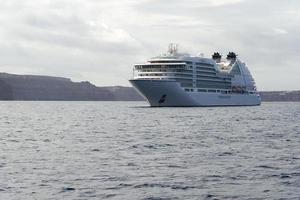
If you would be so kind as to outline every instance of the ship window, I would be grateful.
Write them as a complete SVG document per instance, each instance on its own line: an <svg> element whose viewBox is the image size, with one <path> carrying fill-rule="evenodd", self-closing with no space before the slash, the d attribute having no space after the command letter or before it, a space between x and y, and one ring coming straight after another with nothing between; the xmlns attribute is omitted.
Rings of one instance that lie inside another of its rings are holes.
<svg viewBox="0 0 300 200"><path fill-rule="evenodd" d="M221 93L223 94L227 94L227 91L222 90Z"/></svg>
<svg viewBox="0 0 300 200"><path fill-rule="evenodd" d="M191 89L191 92L193 92L193 89Z"/></svg>
<svg viewBox="0 0 300 200"><path fill-rule="evenodd" d="M189 89L185 89L185 91L189 92L190 90Z"/></svg>
<svg viewBox="0 0 300 200"><path fill-rule="evenodd" d="M216 90L208 90L208 92L212 92L216 93Z"/></svg>

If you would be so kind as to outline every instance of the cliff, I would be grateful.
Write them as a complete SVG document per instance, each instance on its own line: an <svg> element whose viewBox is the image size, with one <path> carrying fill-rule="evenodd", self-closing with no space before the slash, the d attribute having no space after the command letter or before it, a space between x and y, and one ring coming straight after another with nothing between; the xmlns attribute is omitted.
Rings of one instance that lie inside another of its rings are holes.
<svg viewBox="0 0 300 200"><path fill-rule="evenodd" d="M74 82L66 78L45 76L23 75L17 75L4 73L0 73L0 100L33 100L66 101L136 101L145 100L131 87L123 87L119 86L105 87L98 87L88 82ZM263 101L300 101L300 91L264 91L260 93Z"/></svg>
<svg viewBox="0 0 300 200"><path fill-rule="evenodd" d="M65 78L45 76L21 75L17 75L4 73L0 73L0 100L49 100L64 101L62 100L71 101L114 101L143 100L132 88L128 87L98 87L88 82L73 82L69 79Z"/></svg>

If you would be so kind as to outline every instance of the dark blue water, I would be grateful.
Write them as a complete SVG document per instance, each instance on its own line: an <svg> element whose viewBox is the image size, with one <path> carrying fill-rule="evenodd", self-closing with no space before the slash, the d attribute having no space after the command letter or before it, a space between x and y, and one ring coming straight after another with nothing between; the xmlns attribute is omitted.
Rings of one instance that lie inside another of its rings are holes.
<svg viewBox="0 0 300 200"><path fill-rule="evenodd" d="M0 118L0 199L131 199L161 200L166 199L299 199L300 195L300 103L265 103L258 107L177 108L149 108L145 102L0 102L1 113Z"/></svg>

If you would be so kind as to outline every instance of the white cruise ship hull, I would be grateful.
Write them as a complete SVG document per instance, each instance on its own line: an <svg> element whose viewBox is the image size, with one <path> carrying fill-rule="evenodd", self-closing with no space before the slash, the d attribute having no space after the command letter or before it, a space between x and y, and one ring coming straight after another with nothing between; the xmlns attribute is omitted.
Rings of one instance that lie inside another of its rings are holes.
<svg viewBox="0 0 300 200"><path fill-rule="evenodd" d="M134 79L130 81L131 83L138 92L143 96L144 96L151 106L156 107L162 107L201 106L253 106L261 104L261 97L257 94L225 94L209 92L187 92L182 88L178 82L170 80L152 80Z"/></svg>

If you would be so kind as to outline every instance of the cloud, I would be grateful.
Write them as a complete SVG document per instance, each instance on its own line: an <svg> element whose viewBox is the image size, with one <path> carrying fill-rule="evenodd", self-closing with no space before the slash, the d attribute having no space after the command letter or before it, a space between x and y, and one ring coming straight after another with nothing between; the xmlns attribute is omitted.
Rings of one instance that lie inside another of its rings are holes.
<svg viewBox="0 0 300 200"><path fill-rule="evenodd" d="M288 31L283 29L277 28L273 28L273 33L276 35L281 35L288 34Z"/></svg>
<svg viewBox="0 0 300 200"><path fill-rule="evenodd" d="M45 0L41 1L29 0L20 1L14 0L2 0L0 6L0 71L40 74L71 77L75 80L88 80L99 85L128 85L128 80L131 76L133 62L141 62L166 50L168 43L172 42L179 43L180 50L197 54L201 52L208 56L214 51L218 50L224 54L230 51L236 51L248 64L258 83L258 88L270 90L279 89L299 89L300 82L294 74L300 73L299 64L300 39L299 16L300 1L291 0L287 3L279 0L189 0L185 1L147 0ZM282 76L282 69L286 69L287 76L292 78L283 80L280 85L277 80Z"/></svg>

